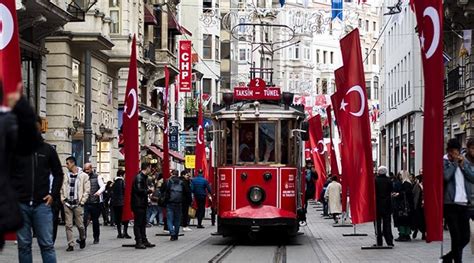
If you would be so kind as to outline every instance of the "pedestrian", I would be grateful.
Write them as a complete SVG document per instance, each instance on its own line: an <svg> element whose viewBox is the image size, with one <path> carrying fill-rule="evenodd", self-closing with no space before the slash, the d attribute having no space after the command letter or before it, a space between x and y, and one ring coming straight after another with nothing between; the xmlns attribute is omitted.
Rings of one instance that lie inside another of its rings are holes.
<svg viewBox="0 0 474 263"><path fill-rule="evenodd" d="M328 174L325 182L323 186L323 188L320 195L320 200L323 205L323 211L322 216L324 217L328 217L329 215L328 211L329 209L327 200L325 198L325 194L327 190L328 185L330 184L332 179L330 174Z"/></svg>
<svg viewBox="0 0 474 263"><path fill-rule="evenodd" d="M418 231L421 232L421 239L425 241L426 233L424 210L423 185L423 172L421 168L418 175L415 178L415 184L413 188L414 207L413 220L413 233L412 238L414 239L417 237Z"/></svg>
<svg viewBox="0 0 474 263"><path fill-rule="evenodd" d="M114 213L115 224L118 232L117 238L121 239L122 238L131 239L131 236L128 235L128 226L129 222L128 220L124 221L122 219L124 203L125 185L123 176L125 175L125 171L120 168L117 172L114 182L112 186L111 199L111 206ZM123 233L122 230L122 225L123 227Z"/></svg>
<svg viewBox="0 0 474 263"><path fill-rule="evenodd" d="M158 202L161 197L161 189L158 188L158 175L154 175L153 178L151 185L149 185L149 188L153 191L149 196L149 205L147 218L147 222L148 222L147 226L153 226L156 220L156 224L159 225L159 221L158 217L159 213L159 209Z"/></svg>
<svg viewBox="0 0 474 263"><path fill-rule="evenodd" d="M105 191L102 194L102 198L103 200L101 208L101 213L103 218L104 226L108 226L108 225L112 226L116 225L114 223L115 221L113 217L113 213L111 210L110 202L112 189L113 182L109 180L106 183Z"/></svg>
<svg viewBox="0 0 474 263"><path fill-rule="evenodd" d="M41 118L37 116L37 133L40 143L32 153L28 155L16 155L14 160L11 181L13 187L17 195L24 222L23 227L17 231L19 262L32 262L32 230L34 229L41 252L43 262L56 262L56 256L54 248L53 233L53 215L52 206L55 199L59 201L60 197L61 186L63 181L63 173L60 161L55 149L49 144L45 142L41 136L40 130L41 124ZM50 187L50 174L53 176L52 187Z"/></svg>
<svg viewBox="0 0 474 263"><path fill-rule="evenodd" d="M135 247L137 249L143 249L148 248L156 246L150 243L147 238L146 234L146 230L147 218L146 220L148 201L148 194L152 193L152 190L149 189L147 183L148 176L151 172L151 165L146 162L142 162L141 166L141 170L139 174L134 178L132 187L131 200L131 207L134 214L134 232L136 244Z"/></svg>
<svg viewBox="0 0 474 263"><path fill-rule="evenodd" d="M338 182L338 178L337 176L333 176L330 184L329 184L325 193L325 199L327 200L329 208L329 212L333 217L334 222L337 224L338 222L338 215L342 213L342 206L341 199L342 187L340 183Z"/></svg>
<svg viewBox="0 0 474 263"><path fill-rule="evenodd" d="M35 113L25 98L21 96L21 89L17 89L16 92L5 94L7 101L7 105L2 107L3 95L3 83L0 78L0 175L0 251L4 245L4 234L18 230L22 227L22 215L17 200L15 192L12 187L10 182L12 169L11 164L15 154L28 155L34 151L40 142L37 133L35 119Z"/></svg>
<svg viewBox="0 0 474 263"><path fill-rule="evenodd" d="M89 217L92 222L93 226L93 244L98 244L100 237L100 228L99 219L103 205L103 201L102 194L106 189L106 185L102 176L95 173L91 163L85 163L84 166L84 173L88 174L88 178L90 183L90 194L85 204L84 209L84 224L86 236L87 236L87 228L89 221Z"/></svg>
<svg viewBox="0 0 474 263"><path fill-rule="evenodd" d="M461 149L460 143L455 139L450 139L447 143L447 153L444 157L444 214L445 220L448 226L451 238L451 251L446 254L442 257L443 262L462 262L462 255L464 247L470 242L470 231L468 207L471 203L470 199L472 190L472 183L474 183L474 173L472 167L474 151L474 140L470 138L467 144L468 153L464 156L460 153Z"/></svg>
<svg viewBox="0 0 474 263"><path fill-rule="evenodd" d="M185 170L184 169L181 173L181 177L180 178L183 182L185 188L185 193L186 193L183 199L182 206L182 216L181 225L183 228L183 232L188 232L193 230L189 227L189 220L190 222L189 213L189 208L191 207L192 201L191 183L189 171Z"/></svg>
<svg viewBox="0 0 474 263"><path fill-rule="evenodd" d="M201 168L198 172L198 173L197 177L193 178L192 181L191 186L193 194L197 204L197 213L196 211L198 222L197 228L205 228L202 224L203 219L205 215L205 210L206 198L208 194L211 194L211 189L209 183L203 176L203 171Z"/></svg>
<svg viewBox="0 0 474 263"><path fill-rule="evenodd" d="M315 198L316 191L316 187L315 183L318 177L317 174L314 169L313 164L311 160L307 160L306 163L304 174L305 178L305 186L306 184L305 190L304 207L305 213L307 213L308 201Z"/></svg>
<svg viewBox="0 0 474 263"><path fill-rule="evenodd" d="M69 252L74 250L73 228L73 220L79 232L79 244L81 249L85 248L86 244L85 228L83 220L84 212L84 206L90 194L90 187L89 176L83 172L81 168L77 166L77 162L75 157L71 156L66 159L66 166L68 170L67 176L64 178L61 193L61 199L64 205L66 220L66 226L65 226L68 245L67 251Z"/></svg>
<svg viewBox="0 0 474 263"><path fill-rule="evenodd" d="M398 227L399 237L394 240L400 242L408 241L412 241L410 236L412 223L413 209L413 187L410 178L410 174L405 170L400 172L401 182L402 182L401 187L399 191L395 193L395 196L398 201L398 206L396 209L398 220Z"/></svg>
<svg viewBox="0 0 474 263"><path fill-rule="evenodd" d="M180 224L181 224L182 210L182 205L185 200L187 195L189 195L189 188L185 187L185 184L182 179L177 176L177 173L173 172L171 176L166 183L165 189L166 203L167 223L170 234L170 240L174 241L178 240Z"/></svg>
<svg viewBox="0 0 474 263"><path fill-rule="evenodd" d="M392 247L394 246L393 239L391 223L392 205L391 196L393 185L389 177L387 177L387 168L384 166L380 166L377 171L377 175L375 179L376 203L376 233L377 241L376 246L382 246L383 244L382 236L383 236L387 245Z"/></svg>

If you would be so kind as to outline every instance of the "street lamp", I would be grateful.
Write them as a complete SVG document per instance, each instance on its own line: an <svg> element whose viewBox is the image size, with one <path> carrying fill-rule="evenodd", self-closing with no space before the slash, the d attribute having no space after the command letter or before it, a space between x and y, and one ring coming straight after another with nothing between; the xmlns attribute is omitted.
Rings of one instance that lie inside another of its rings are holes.
<svg viewBox="0 0 474 263"><path fill-rule="evenodd" d="M85 21L85 14L99 1L97 0L71 0L67 8L67 11L73 15L75 17L70 21L75 22L81 22Z"/></svg>

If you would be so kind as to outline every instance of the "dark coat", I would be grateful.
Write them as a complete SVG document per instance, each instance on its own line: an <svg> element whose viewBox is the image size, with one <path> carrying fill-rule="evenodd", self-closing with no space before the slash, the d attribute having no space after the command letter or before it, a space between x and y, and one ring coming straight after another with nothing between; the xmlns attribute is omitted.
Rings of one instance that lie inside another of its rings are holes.
<svg viewBox="0 0 474 263"><path fill-rule="evenodd" d="M147 182L148 178L146 175L141 172L134 178L133 182L131 196L131 206L132 210L141 209L145 209L148 205L148 186Z"/></svg>
<svg viewBox="0 0 474 263"><path fill-rule="evenodd" d="M390 178L386 177L386 175L378 175L375 179L376 201L377 217L385 215L393 213L392 212L392 206L391 195L393 188L392 182L391 182Z"/></svg>
<svg viewBox="0 0 474 263"><path fill-rule="evenodd" d="M408 182L403 182L400 189L399 194L396 198L397 200L398 206L394 209L396 214L398 215L398 222L397 222L399 226L411 226L413 222L412 223L412 218L414 209L413 200L412 184Z"/></svg>
<svg viewBox="0 0 474 263"><path fill-rule="evenodd" d="M191 184L191 180L187 180L183 177L180 177L184 184L184 192L183 205L188 206L190 206L192 202L192 197Z"/></svg>
<svg viewBox="0 0 474 263"><path fill-rule="evenodd" d="M111 206L123 206L124 204L124 200L125 186L124 179L121 177L116 177L113 186L111 196Z"/></svg>

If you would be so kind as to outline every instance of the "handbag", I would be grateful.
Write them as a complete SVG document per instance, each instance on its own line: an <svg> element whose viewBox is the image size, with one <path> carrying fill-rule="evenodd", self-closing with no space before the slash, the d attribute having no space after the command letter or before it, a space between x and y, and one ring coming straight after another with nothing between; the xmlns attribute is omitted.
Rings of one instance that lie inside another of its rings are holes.
<svg viewBox="0 0 474 263"><path fill-rule="evenodd" d="M410 212L410 209L409 204L406 198L406 194L404 192L403 194L403 199L401 203L400 204L398 211L398 216L401 217L408 217Z"/></svg>
<svg viewBox="0 0 474 263"><path fill-rule="evenodd" d="M189 218L194 219L196 216L196 209L191 206L188 208L188 214Z"/></svg>

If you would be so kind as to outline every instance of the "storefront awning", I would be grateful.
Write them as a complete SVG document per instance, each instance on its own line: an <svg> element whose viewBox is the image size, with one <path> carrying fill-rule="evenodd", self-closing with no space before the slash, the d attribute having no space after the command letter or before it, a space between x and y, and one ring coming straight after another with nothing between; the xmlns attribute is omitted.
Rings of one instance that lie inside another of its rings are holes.
<svg viewBox="0 0 474 263"><path fill-rule="evenodd" d="M181 162L184 162L185 161L185 157L178 152L171 150L169 150L169 153L172 157ZM162 147L158 145L154 144L153 145L153 146L158 147L160 151L163 151Z"/></svg>
<svg viewBox="0 0 474 263"><path fill-rule="evenodd" d="M158 23L156 18L152 10L151 10L145 5L144 9L144 13L145 23L147 25L157 25Z"/></svg>
<svg viewBox="0 0 474 263"><path fill-rule="evenodd" d="M153 146L146 146L147 149L156 155L160 158L163 159L163 152L158 149L157 147Z"/></svg>
<svg viewBox="0 0 474 263"><path fill-rule="evenodd" d="M168 29L173 31L180 35L185 34L189 36L192 36L192 33L183 26L179 24L176 20L174 15L170 14L172 15L168 15Z"/></svg>

